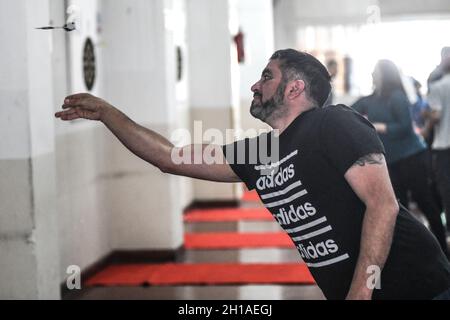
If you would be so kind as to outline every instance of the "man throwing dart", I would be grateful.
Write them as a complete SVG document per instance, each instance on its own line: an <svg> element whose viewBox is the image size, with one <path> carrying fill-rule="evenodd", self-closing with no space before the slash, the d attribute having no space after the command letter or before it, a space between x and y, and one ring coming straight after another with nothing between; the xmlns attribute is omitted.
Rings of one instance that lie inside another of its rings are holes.
<svg viewBox="0 0 450 320"><path fill-rule="evenodd" d="M277 161L266 161L251 145L271 149L263 143L270 142L275 132L265 133L255 138L242 140L226 146L176 147L162 136L137 124L107 102L88 94L75 94L65 99L62 111L55 114L61 120L88 119L102 121L130 151L166 173L222 182L244 182L250 190L255 188L264 204L291 238L318 285L328 299L450 299L450 265L434 236L397 201L389 177L384 155L384 148L370 122L353 110L343 105L323 107L331 90L329 73L319 61L309 54L288 49L275 52L256 83L252 87L254 99L250 108L251 114L280 132L278 137L279 157ZM214 149L216 162L212 164L174 163L171 155L189 155L192 159L206 148ZM245 156L236 154L245 150ZM256 161L251 161L256 154Z"/></svg>

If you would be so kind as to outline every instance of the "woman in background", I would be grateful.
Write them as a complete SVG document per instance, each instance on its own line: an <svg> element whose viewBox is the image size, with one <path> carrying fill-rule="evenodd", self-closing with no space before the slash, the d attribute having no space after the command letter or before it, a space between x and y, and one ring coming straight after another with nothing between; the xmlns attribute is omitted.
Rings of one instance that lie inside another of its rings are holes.
<svg viewBox="0 0 450 320"><path fill-rule="evenodd" d="M409 204L408 192L411 193L412 200L416 202L419 208L424 214L429 222L430 228L439 242L443 250L448 256L445 229L440 217L440 211L432 193L432 187L430 161L430 156L425 143L414 131L413 122L410 111L411 106L404 90L400 74L394 63L389 60L380 60L377 64L372 75L373 77L374 91L372 95L361 98L352 107L371 121L378 133L385 147L387 164L392 183L397 197L404 206Z"/></svg>

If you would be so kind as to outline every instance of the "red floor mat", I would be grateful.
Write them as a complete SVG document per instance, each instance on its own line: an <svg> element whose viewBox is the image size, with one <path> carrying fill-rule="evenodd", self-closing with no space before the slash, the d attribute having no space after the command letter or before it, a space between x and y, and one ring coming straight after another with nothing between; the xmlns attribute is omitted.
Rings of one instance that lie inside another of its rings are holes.
<svg viewBox="0 0 450 320"><path fill-rule="evenodd" d="M263 208L228 208L224 209L200 209L192 210L188 212L184 215L184 222L219 222L232 221L249 220L253 220L274 221L274 220L271 214L267 209Z"/></svg>
<svg viewBox="0 0 450 320"><path fill-rule="evenodd" d="M248 264L227 263L223 264L150 264L128 265L113 265L100 272L87 281L85 285L90 286L100 285L103 286L124 286L149 285L167 286L170 285L194 285L237 284L315 284L314 280L306 267L303 263L267 264Z"/></svg>
<svg viewBox="0 0 450 320"><path fill-rule="evenodd" d="M203 233L185 234L185 249L231 249L244 248L267 247L290 248L295 248L295 246L288 235L284 232L273 232L269 233Z"/></svg>
<svg viewBox="0 0 450 320"><path fill-rule="evenodd" d="M256 191L254 190L250 190L252 191L244 191L242 198L242 201L255 202L261 202L261 201Z"/></svg>

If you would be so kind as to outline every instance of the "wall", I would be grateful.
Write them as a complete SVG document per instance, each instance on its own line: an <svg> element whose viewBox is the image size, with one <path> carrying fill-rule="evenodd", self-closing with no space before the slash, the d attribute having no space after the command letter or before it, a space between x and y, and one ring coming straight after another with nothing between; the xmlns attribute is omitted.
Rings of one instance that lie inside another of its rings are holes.
<svg viewBox="0 0 450 320"><path fill-rule="evenodd" d="M238 31L237 1L228 0L224 1L196 0L189 0L187 4L188 29L189 55L189 89L191 112L191 132L194 132L194 121L201 121L203 132L210 128L219 130L225 136L225 129L233 129L238 127L236 114L239 113L239 71L237 61L236 49L233 42L233 37ZM198 180L193 180L194 199L203 201L218 200L236 200L240 195L239 186L231 184L221 184ZM203 141L192 141L200 144ZM209 140L202 143L210 143Z"/></svg>
<svg viewBox="0 0 450 320"><path fill-rule="evenodd" d="M433 0L429 1L413 0L398 0L394 1L390 0L341 0L337 1L333 0L275 0L274 5L275 29L276 48L295 47L297 43L297 28L306 26L331 25L354 25L363 24L373 20L375 12L374 5L380 8L379 12L383 20L395 20L407 18L440 17L450 15L450 7L447 0Z"/></svg>
<svg viewBox="0 0 450 320"><path fill-rule="evenodd" d="M178 177L167 176L129 152L102 124L81 120L68 123L57 121L57 134L56 138L58 185L58 209L60 213L61 255L60 280L64 281L66 266L75 264L84 269L114 250L122 249L145 250L175 250L182 244L182 208L191 202L190 193L190 182ZM174 30L168 30L165 12L172 10L176 3L171 1L130 1L101 1L94 5L79 1L74 4L79 5L89 26L80 33L67 34L69 71L68 87L55 83L58 88L55 104L58 108L66 94L88 90L83 86L79 57L84 38L88 33L95 41L98 66L98 78L92 93L110 102L137 122L169 137L172 129L187 121L185 108L187 96L175 96L174 92L183 91L182 85L175 85ZM60 63L58 78L66 72Z"/></svg>
<svg viewBox="0 0 450 320"><path fill-rule="evenodd" d="M450 15L450 6L448 0L430 0L426 1L416 0L398 0L394 1L384 0L378 0L381 8L381 15L390 17L401 16L435 16Z"/></svg>
<svg viewBox="0 0 450 320"><path fill-rule="evenodd" d="M185 120L179 117L177 110L179 106L176 97L174 27L170 25L170 12L174 11L175 1L122 1L113 5L106 1L103 5L104 36L105 48L104 62L108 67L105 73L105 98L110 101L137 122L169 137L172 129ZM182 209L190 199L177 197L184 182L178 177L166 175L131 154L108 134L103 136L102 144L106 149L103 154L108 156L101 174L103 193L109 200L103 202L106 211L111 213L110 235L112 247L116 249L177 249L182 243Z"/></svg>
<svg viewBox="0 0 450 320"><path fill-rule="evenodd" d="M54 118L55 130L55 138L57 208L59 223L60 264L59 281L64 283L68 275L66 271L70 265L77 265L83 270L108 254L112 248L109 237L108 227L111 216L109 212L101 209L102 197L99 180L99 170L103 165L99 156L99 147L104 128L98 123L80 120L69 122L63 122ZM53 74L53 104L54 111L59 111L65 97L70 94L88 91L84 83L83 76L82 53L85 41L88 36L94 40L96 60L96 78L92 94L102 95L102 64L101 49L97 25L97 13L101 10L99 1L82 0L64 1L52 0L51 5L51 15L54 25L63 25L69 16L66 12L69 7L74 5L78 8L76 21L78 29L69 33L55 31L53 43L55 50L52 56Z"/></svg>
<svg viewBox="0 0 450 320"><path fill-rule="evenodd" d="M109 101L139 123L169 137L176 128L191 128L195 120L203 121L204 127L222 130L239 127L240 101L248 99L250 95L240 96L240 72L253 81L268 57L272 44L258 46L264 39L257 29L247 24L247 16L240 17L243 27L248 28L249 44L253 51L248 64L239 67L232 38L238 30L240 1L232 0L214 2L207 0L158 0L150 1L70 0L2 1L0 5L0 39L9 45L0 47L0 175L0 298L59 298L59 285L67 279L67 266L78 265L83 271L115 249L174 250L183 244L182 209L195 200L232 200L240 197L240 185L210 183L166 175L131 154L102 124L83 120L64 122L54 119L54 112L60 110L64 97L71 93L88 91L83 82L81 52L87 35L94 40L96 55L96 80L92 93ZM33 28L51 24L61 27L67 20L66 8L74 4L80 8L80 29L73 32L36 30ZM242 10L254 21L271 18L270 1L264 1L263 10L254 3ZM181 46L184 65L182 80L176 81L176 46ZM265 25L266 35L270 33L270 25Z"/></svg>
<svg viewBox="0 0 450 320"><path fill-rule="evenodd" d="M24 0L20 1L0 1L0 38L3 44L0 50L0 132L2 138L0 142L0 239L0 299L59 299L59 283L58 279L59 263L58 237L55 189L55 168L53 111L52 100L52 74L51 55L53 50L51 33L38 31L35 27L49 23L49 1L41 0L30 3Z"/></svg>
<svg viewBox="0 0 450 320"><path fill-rule="evenodd" d="M242 30L244 34L245 52L246 57L244 63L239 64L240 78L240 123L243 130L257 129L266 129L269 127L262 122L252 117L249 111L251 103L253 99L253 93L250 89L252 85L260 79L262 70L264 69L274 51L274 33L273 10L272 0L247 0L243 1L238 1L239 19Z"/></svg>

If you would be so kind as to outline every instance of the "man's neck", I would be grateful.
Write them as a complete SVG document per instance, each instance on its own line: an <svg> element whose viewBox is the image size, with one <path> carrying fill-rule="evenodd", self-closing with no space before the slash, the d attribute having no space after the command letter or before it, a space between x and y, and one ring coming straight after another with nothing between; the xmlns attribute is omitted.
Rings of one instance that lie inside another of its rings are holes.
<svg viewBox="0 0 450 320"><path fill-rule="evenodd" d="M313 105L307 107L301 108L297 112L293 112L289 114L284 117L274 120L270 125L273 129L279 130L280 135L298 116L299 116L303 113L315 108L317 107Z"/></svg>

